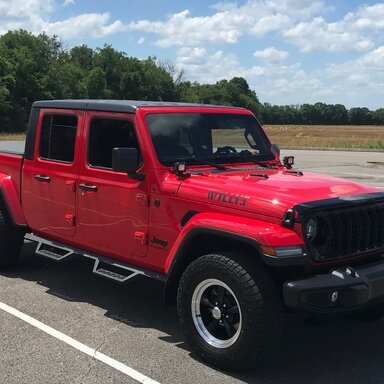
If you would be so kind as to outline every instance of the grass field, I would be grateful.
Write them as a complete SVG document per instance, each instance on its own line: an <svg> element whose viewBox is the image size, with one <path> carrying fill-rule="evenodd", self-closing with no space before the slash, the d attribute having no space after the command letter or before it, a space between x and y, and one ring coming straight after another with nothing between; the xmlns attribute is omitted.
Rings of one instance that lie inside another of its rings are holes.
<svg viewBox="0 0 384 384"><path fill-rule="evenodd" d="M24 141L26 136L25 134L16 134L4 133L0 133L0 140L6 141L4 140L19 141Z"/></svg>
<svg viewBox="0 0 384 384"><path fill-rule="evenodd" d="M352 126L348 125L342 126L312 125L271 125L265 124L264 128L267 134L273 143L277 143L280 147L311 148L326 148L367 149L384 150L384 126ZM25 140L25 134L0 134L0 140ZM225 139L231 144L231 137Z"/></svg>
<svg viewBox="0 0 384 384"><path fill-rule="evenodd" d="M279 144L280 147L289 147L306 148L310 147L323 148L369 149L384 150L384 126L349 126L351 125L339 126L311 125L264 125L265 130L272 142Z"/></svg>

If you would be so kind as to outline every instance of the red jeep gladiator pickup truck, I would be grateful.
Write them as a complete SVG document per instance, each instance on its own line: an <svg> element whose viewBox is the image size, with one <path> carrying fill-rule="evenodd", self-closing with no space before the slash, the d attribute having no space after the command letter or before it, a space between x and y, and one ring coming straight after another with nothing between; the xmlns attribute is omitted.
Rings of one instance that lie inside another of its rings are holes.
<svg viewBox="0 0 384 384"><path fill-rule="evenodd" d="M94 273L122 283L139 274L164 281L166 303L177 302L179 320L187 341L195 354L208 363L226 369L238 369L252 364L271 353L279 339L283 307L320 313L355 310L384 298L384 190L340 179L302 172L292 167L292 158L288 157L280 162L278 146L271 144L254 115L246 109L219 106L136 101L90 100L35 101L31 112L24 154L0 153L0 265L4 268L17 260L24 238L37 243L36 253L60 261L77 254L94 260Z"/></svg>

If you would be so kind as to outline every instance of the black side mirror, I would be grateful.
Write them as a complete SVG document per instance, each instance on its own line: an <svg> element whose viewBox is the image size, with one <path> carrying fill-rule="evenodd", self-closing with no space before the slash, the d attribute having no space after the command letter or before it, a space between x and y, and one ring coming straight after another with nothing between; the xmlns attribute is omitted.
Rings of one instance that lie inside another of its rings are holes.
<svg viewBox="0 0 384 384"><path fill-rule="evenodd" d="M112 153L112 169L116 172L123 172L127 173L129 177L138 180L144 180L146 174L142 173L137 173L139 166L139 159L138 150L135 148L113 148Z"/></svg>

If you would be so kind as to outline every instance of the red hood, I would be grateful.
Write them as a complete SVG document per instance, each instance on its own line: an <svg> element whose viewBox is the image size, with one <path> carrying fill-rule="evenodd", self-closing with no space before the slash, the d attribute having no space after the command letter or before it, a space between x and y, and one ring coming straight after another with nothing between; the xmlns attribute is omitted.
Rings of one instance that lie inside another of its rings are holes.
<svg viewBox="0 0 384 384"><path fill-rule="evenodd" d="M382 191L376 187L364 185L339 178L306 172L302 175L287 172L283 167L278 169L259 169L243 171L233 171L218 173L209 173L193 174L182 183L177 196L183 199L207 203L255 213L278 218L282 218L286 210L298 204L306 202L344 196Z"/></svg>

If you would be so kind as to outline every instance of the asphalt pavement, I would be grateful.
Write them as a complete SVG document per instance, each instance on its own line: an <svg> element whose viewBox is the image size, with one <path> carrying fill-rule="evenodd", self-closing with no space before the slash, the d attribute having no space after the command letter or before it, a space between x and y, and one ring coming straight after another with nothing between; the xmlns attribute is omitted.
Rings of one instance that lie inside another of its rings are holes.
<svg viewBox="0 0 384 384"><path fill-rule="evenodd" d="M384 188L384 151L380 152L333 151L315 150L282 150L281 157L291 155L295 156L295 166L305 171L315 172L348 179L362 183L370 184Z"/></svg>
<svg viewBox="0 0 384 384"><path fill-rule="evenodd" d="M174 307L164 307L162 301L162 286L159 282L142 277L135 278L122 286L91 274L92 264L90 260L78 258L59 263L35 256L33 243L26 243L19 265L0 273L0 302L21 312L20 318L0 308L0 382L12 384L92 383L197 383L201 384L224 383L290 384L311 383L384 383L384 307L364 316L338 316L326 318L312 318L306 315L285 313L285 330L281 346L274 357L263 365L241 373L227 373L208 367L196 359L184 342ZM296 158L296 165L304 171L314 171L364 182L384 188L384 167L377 164L384 161L384 153L372 152L284 151L283 155L293 154ZM36 319L39 323L29 323L27 319ZM50 334L44 326L55 331ZM68 344L69 338L77 343ZM86 355L87 348L92 352ZM108 358L99 359L101 355Z"/></svg>

